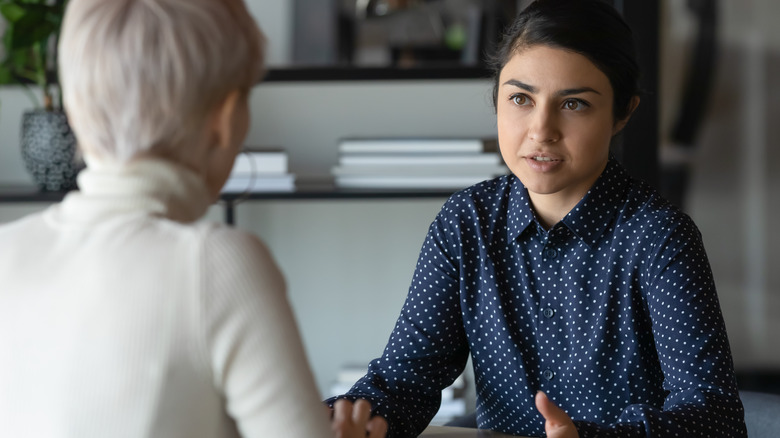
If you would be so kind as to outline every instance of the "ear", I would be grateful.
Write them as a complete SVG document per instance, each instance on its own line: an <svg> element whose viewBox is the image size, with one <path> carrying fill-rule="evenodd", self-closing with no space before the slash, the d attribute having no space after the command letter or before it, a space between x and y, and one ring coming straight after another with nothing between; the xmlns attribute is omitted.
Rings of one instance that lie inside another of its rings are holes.
<svg viewBox="0 0 780 438"><path fill-rule="evenodd" d="M233 124L234 115L237 109L241 96L241 91L237 89L230 92L223 102L217 106L212 114L212 132L215 140L211 146L222 149L230 148L233 143L233 137L235 134Z"/></svg>
<svg viewBox="0 0 780 438"><path fill-rule="evenodd" d="M640 102L639 96L634 96L629 103L629 110L627 115L623 119L616 122L613 128L613 136L617 135L625 126L628 122L631 117L638 106Z"/></svg>

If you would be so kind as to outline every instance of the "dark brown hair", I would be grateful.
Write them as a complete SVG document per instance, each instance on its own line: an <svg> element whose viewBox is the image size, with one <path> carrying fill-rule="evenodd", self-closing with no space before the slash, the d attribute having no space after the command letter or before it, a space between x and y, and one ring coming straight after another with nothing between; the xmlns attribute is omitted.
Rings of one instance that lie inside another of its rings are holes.
<svg viewBox="0 0 780 438"><path fill-rule="evenodd" d="M522 11L508 28L497 51L490 60L494 80L493 97L494 109L497 104L500 72L513 56L524 48L541 45L568 50L585 56L607 76L613 89L613 114L616 121L624 119L630 115L632 98L640 94L639 81L640 72L636 57L633 34L630 28L620 15L612 6L601 0L537 0Z"/></svg>

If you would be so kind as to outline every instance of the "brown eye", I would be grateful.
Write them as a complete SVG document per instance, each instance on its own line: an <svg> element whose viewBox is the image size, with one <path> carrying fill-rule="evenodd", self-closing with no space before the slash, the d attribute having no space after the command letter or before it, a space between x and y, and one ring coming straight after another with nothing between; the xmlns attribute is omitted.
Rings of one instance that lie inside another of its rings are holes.
<svg viewBox="0 0 780 438"><path fill-rule="evenodd" d="M523 106L528 104L528 97L523 94L515 94L517 95L513 95L511 99L514 104L519 106Z"/></svg>
<svg viewBox="0 0 780 438"><path fill-rule="evenodd" d="M564 108L571 111L581 111L585 109L588 105L584 102L580 100L576 99L571 99L564 102Z"/></svg>

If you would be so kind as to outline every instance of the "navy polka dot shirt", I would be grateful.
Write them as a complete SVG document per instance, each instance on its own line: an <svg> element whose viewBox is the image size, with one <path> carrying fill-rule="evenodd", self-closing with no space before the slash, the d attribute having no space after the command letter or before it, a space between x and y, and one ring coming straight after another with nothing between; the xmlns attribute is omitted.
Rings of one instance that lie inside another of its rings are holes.
<svg viewBox="0 0 780 438"><path fill-rule="evenodd" d="M632 179L613 158L588 194L557 225L546 231L534 217L526 189L512 174L481 183L452 195L429 228L404 307L381 358L372 361L366 374L345 397L369 399L390 425L389 437L417 437L438 409L441 389L449 385L462 371L470 354L474 362L478 427L512 434L542 436L545 422L534 406L534 394L540 389L569 414L583 437L746 437L742 406L738 397L730 350L712 276L699 232L689 217L672 207L646 185Z"/></svg>

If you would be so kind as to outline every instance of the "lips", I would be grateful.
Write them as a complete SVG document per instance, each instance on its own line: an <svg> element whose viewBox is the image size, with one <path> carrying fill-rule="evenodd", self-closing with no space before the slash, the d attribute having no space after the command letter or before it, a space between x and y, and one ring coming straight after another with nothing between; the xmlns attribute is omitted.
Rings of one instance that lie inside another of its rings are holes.
<svg viewBox="0 0 780 438"><path fill-rule="evenodd" d="M555 162L564 161L560 157L547 153L530 153L532 154L527 154L524 158L537 162L543 163L550 162Z"/></svg>
<svg viewBox="0 0 780 438"><path fill-rule="evenodd" d="M523 157L530 169L536 172L545 173L552 172L561 167L564 160L558 156L552 154L540 152L527 154Z"/></svg>

